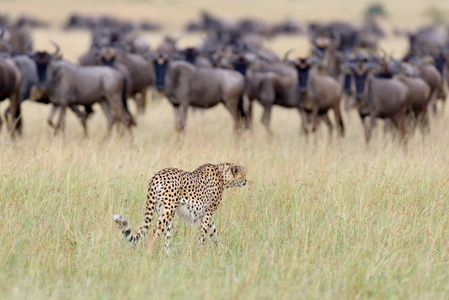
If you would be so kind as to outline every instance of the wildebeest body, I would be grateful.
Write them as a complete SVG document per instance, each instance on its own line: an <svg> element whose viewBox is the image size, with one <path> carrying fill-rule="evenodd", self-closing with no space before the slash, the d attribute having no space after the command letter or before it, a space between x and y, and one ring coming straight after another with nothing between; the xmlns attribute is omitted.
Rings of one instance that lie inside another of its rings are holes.
<svg viewBox="0 0 449 300"><path fill-rule="evenodd" d="M197 67L185 61L174 61L167 64L167 60L160 64L155 60L155 65L158 90L164 91L167 97L174 107L176 122L176 128L180 131L184 129L187 115L187 110L188 106L207 108L215 106L219 103L223 103L230 112L234 119L236 128L241 126L243 110L243 95L245 84L244 77L239 73L232 70L208 68Z"/></svg>
<svg viewBox="0 0 449 300"><path fill-rule="evenodd" d="M12 120L8 124L13 133L16 129L20 132L20 105L19 98L20 88L22 77L19 69L10 58L0 58L0 101L2 101L9 98L10 102L10 108L12 116ZM2 123L0 118L0 128Z"/></svg>
<svg viewBox="0 0 449 300"><path fill-rule="evenodd" d="M56 133L63 121L66 107L70 107L72 110L76 111L75 105L91 105L95 103L100 102L108 120L108 129L111 130L114 119L109 112L109 105L114 109L116 116L123 121L128 128L135 124L133 119L127 110L125 104L125 99L123 98L124 84L123 75L115 69L103 66L91 66L83 67L74 65L64 61L53 61L48 64L45 82L51 102L57 106L61 107L61 114L55 130Z"/></svg>

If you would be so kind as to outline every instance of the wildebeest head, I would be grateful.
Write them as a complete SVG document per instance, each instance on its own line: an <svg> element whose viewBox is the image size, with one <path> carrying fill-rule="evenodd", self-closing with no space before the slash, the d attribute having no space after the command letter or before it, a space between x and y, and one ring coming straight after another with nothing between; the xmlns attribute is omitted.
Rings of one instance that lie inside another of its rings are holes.
<svg viewBox="0 0 449 300"><path fill-rule="evenodd" d="M117 53L117 52L114 48L110 47L104 47L99 53L102 64L108 66L113 66L116 59Z"/></svg>
<svg viewBox="0 0 449 300"><path fill-rule="evenodd" d="M14 54L14 48L5 40L1 38L1 32L0 35L0 56L3 57L9 57ZM1 27L0 29L1 31Z"/></svg>
<svg viewBox="0 0 449 300"><path fill-rule="evenodd" d="M199 54L199 51L195 48L191 47L189 47L182 50L181 49L180 53L187 62L194 64L196 59Z"/></svg>
<svg viewBox="0 0 449 300"><path fill-rule="evenodd" d="M153 64L155 72L156 82L156 87L158 91L164 91L165 89L165 75L167 71L169 65L170 59L169 55L166 53L157 52L159 53L152 53L149 57Z"/></svg>
<svg viewBox="0 0 449 300"><path fill-rule="evenodd" d="M298 89L300 93L307 92L307 83L309 72L311 68L311 64L309 62L307 58L298 58L295 63L294 65L297 72L298 78Z"/></svg>
<svg viewBox="0 0 449 300"><path fill-rule="evenodd" d="M288 58L289 54L294 50L292 49L288 51L287 51L285 55L284 56L284 62L294 66L295 70L297 71L298 81L297 90L301 93L306 93L307 91L307 83L309 75L309 72L313 66L315 66L319 61L320 60L314 57L304 58L298 58L295 60L289 60Z"/></svg>
<svg viewBox="0 0 449 300"><path fill-rule="evenodd" d="M324 53L329 46L330 45L330 41L328 38L324 37L320 37L316 38L313 44L314 49L313 49L315 54L319 56L317 57L321 57L325 54Z"/></svg>
<svg viewBox="0 0 449 300"><path fill-rule="evenodd" d="M38 78L39 82L38 84L41 88L45 86L47 68L50 62L55 59L58 58L59 50L60 50L59 46L55 43L51 42L55 47L56 49L54 53L49 53L46 51L38 51L33 53L33 52L29 53L30 59L31 57L34 61L36 65L38 74Z"/></svg>
<svg viewBox="0 0 449 300"><path fill-rule="evenodd" d="M369 72L372 66L371 65L366 59L360 59L358 62L349 64L350 69L351 73L354 78L355 85L356 91L355 97L357 101L361 101L365 99L365 86L367 78L368 78Z"/></svg>
<svg viewBox="0 0 449 300"><path fill-rule="evenodd" d="M444 52L440 50L438 54L433 56L434 65L440 73L441 75L443 74L443 70L447 60L447 58Z"/></svg>
<svg viewBox="0 0 449 300"><path fill-rule="evenodd" d="M230 61L234 69L240 73L245 76L248 68L251 63L252 62L248 60L243 56L241 55L234 59Z"/></svg>

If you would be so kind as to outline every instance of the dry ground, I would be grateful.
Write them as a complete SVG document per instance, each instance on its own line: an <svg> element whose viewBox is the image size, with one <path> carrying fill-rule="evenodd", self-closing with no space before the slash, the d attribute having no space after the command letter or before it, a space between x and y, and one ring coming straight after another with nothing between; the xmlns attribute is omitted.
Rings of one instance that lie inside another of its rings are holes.
<svg viewBox="0 0 449 300"><path fill-rule="evenodd" d="M84 139L78 122L69 114L65 135L54 138L45 121L49 107L33 103L24 103L24 136L12 143L3 128L0 138L0 299L195 299L311 299L392 298L447 299L449 294L449 233L448 228L449 140L447 112L433 119L431 132L423 144L419 133L412 137L406 153L378 126L372 145L366 148L359 119L354 112L344 115L347 131L346 138L327 143L327 133L323 128L309 141L299 134L299 116L295 111L274 108L272 123L274 137L270 140L259 123L261 111L257 105L255 128L238 139L233 136L231 118L222 106L202 112L190 113L186 135L178 136L174 131L172 109L164 98L151 102L145 115L138 118L133 143L115 133L111 139L103 140L106 123L99 108L89 124L90 136ZM246 166L251 183L248 188L227 190L216 217L221 247L215 250L209 242L201 249L196 243L198 229L175 220L171 259L165 256L161 241L151 250L146 240L134 248L128 247L112 221L112 214L118 213L127 218L135 230L143 219L145 189L151 176L160 169L171 166L191 170L206 162L218 162L234 161ZM280 20L290 16L302 21L306 19L327 19L337 16L357 21L366 1L165 1L45 1L2 1L2 10L14 15L25 12L51 18L53 24L60 25L70 11L116 13L124 17L151 17L166 24L175 35L184 21L195 17L200 6L235 17L250 14L270 20ZM50 29L33 32L38 48L49 48L48 38L58 41L67 59L75 60L87 48L89 36L82 31L66 32ZM383 24L387 29L396 26L417 26L426 21L421 12L431 4L424 1L397 1L387 1L390 19ZM292 47L305 54L307 42L304 38L280 37L266 43L280 53ZM397 55L405 51L405 41L388 37L382 44ZM185 45L198 41L201 37L188 35L180 41ZM158 44L161 34L148 34L151 43ZM447 2L433 1L444 9L448 8Z"/></svg>

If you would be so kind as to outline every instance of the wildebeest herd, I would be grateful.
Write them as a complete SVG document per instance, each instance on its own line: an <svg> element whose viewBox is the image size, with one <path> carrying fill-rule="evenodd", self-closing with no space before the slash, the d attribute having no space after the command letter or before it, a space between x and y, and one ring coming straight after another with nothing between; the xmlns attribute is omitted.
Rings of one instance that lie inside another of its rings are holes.
<svg viewBox="0 0 449 300"><path fill-rule="evenodd" d="M262 123L270 133L270 116L273 105L297 109L303 133L314 132L320 122L325 122L332 136L333 125L327 111L332 110L340 137L344 136L345 128L341 107L358 110L365 132L366 141L370 140L372 130L377 119L383 119L390 128L398 132L403 143L418 125L424 134L429 131L429 113L437 114L437 100L445 101L449 50L449 27L441 25L425 27L412 32L398 31L393 34L409 38L409 49L404 57L392 58L378 44L385 34L374 19L369 19L360 25L344 22L310 23L304 31L292 20L277 25L253 19L231 21L203 12L199 22L188 23L185 30L202 32L203 40L199 45L180 49L177 45L178 38L167 37L158 47L150 47L150 43L139 34L139 30L161 30L160 26L151 22L137 24L118 20L112 17L95 17L71 16L64 28L84 28L92 31L92 40L89 50L79 58L79 65L65 60L60 56L60 48L56 42L50 41L54 46L54 52L34 51L28 27L48 25L28 17L12 22L6 17L0 18L0 100L9 99L10 105L4 113L10 134L21 133L22 121L20 104L27 99L53 105L47 121L57 133L62 128L67 108L76 113L87 135L86 122L95 103L100 104L108 122L108 134L116 121L122 122L130 132L136 121L128 109L127 101L131 99L136 102L138 113L143 113L147 107L148 89L164 94L174 107L176 131L184 131L189 107L210 108L222 102L232 115L236 132L251 128L253 115L252 105L255 99L263 108ZM264 39L281 34L307 34L311 44L309 56L292 58L295 46L281 57L263 46ZM52 119L59 110L58 122L54 123Z"/></svg>

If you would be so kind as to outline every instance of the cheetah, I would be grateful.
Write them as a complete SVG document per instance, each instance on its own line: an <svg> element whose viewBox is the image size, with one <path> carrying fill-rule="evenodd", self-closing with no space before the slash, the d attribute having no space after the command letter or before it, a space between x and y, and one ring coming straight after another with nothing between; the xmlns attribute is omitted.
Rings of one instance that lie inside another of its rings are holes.
<svg viewBox="0 0 449 300"><path fill-rule="evenodd" d="M192 225L201 219L199 244L204 244L205 238L208 233L212 243L217 244L218 234L214 223L213 216L222 199L223 189L234 187L244 187L247 183L245 168L233 163L224 163L222 164L204 164L192 172L171 168L164 169L155 174L149 183L146 199L146 205L145 216L143 224L135 234L131 234L131 230L126 220L119 215L113 215L113 219L118 225L129 244L134 245L146 234L152 221L153 214L155 209L159 216L153 232L153 241L160 235L165 232L165 247L168 255L170 255L171 222L175 214L182 220Z"/></svg>

